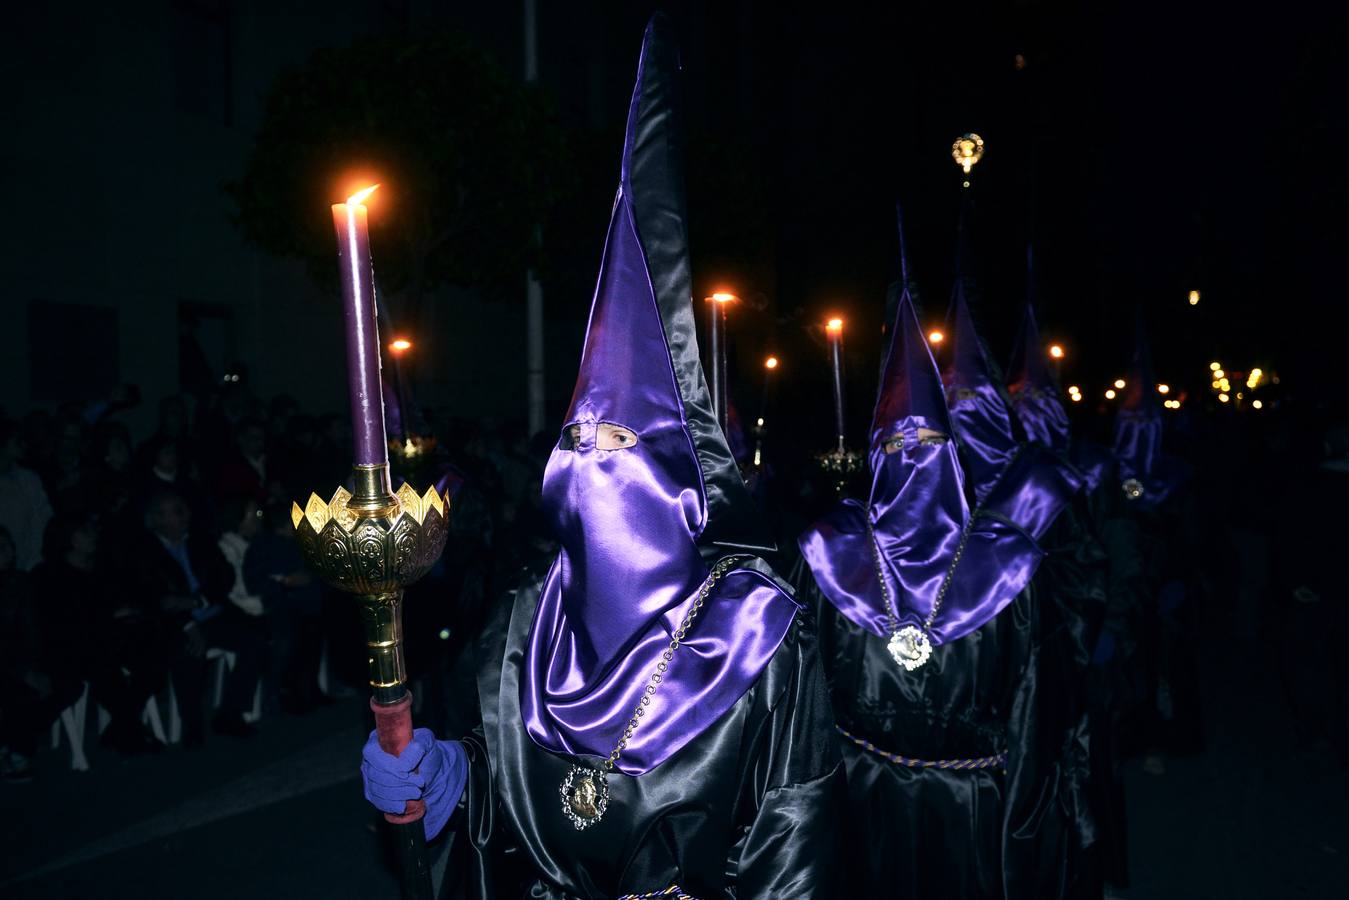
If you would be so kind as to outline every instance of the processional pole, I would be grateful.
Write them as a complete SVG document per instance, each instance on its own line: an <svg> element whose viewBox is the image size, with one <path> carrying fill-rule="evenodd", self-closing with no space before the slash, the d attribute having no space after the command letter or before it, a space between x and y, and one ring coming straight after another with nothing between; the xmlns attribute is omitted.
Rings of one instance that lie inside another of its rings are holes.
<svg viewBox="0 0 1349 900"><path fill-rule="evenodd" d="M365 201L373 186L332 207L338 245L346 335L347 362L354 437L353 493L339 486L328 502L312 493L304 509L293 503L292 519L304 558L328 584L356 596L364 628L374 717L380 748L398 756L412 740L411 695L406 686L401 607L404 589L425 574L437 560L446 541L449 501L432 486L421 496L405 482L395 494L391 488L383 407L379 340ZM412 800L401 814L384 814L396 844L404 899L431 900L433 891L425 839L423 800Z"/></svg>

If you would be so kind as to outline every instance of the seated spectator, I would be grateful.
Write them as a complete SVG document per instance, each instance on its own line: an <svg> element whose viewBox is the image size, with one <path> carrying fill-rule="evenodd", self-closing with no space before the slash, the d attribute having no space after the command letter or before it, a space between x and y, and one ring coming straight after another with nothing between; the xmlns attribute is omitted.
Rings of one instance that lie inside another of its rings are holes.
<svg viewBox="0 0 1349 900"><path fill-rule="evenodd" d="M168 640L172 675L183 724L185 745L201 744L204 738L204 697L207 649L218 648L235 654L235 666L226 678L224 696L212 724L217 733L248 737L256 731L241 718L252 705L265 655L266 628L258 619L247 616L228 599L233 581L230 566L208 533L190 533L192 515L183 496L167 488L158 488L147 499L143 534L130 552L128 576L145 608L158 616Z"/></svg>
<svg viewBox="0 0 1349 900"><path fill-rule="evenodd" d="M309 571L302 557L289 511L277 502L266 508L263 528L249 547L244 566L246 584L251 592L261 595L271 621L272 645L271 671L281 707L287 713L309 712L321 699L317 678L322 642L322 586Z"/></svg>
<svg viewBox="0 0 1349 900"><path fill-rule="evenodd" d="M101 555L106 559L119 559L121 546L129 535L135 535L139 513L133 469L130 434L122 422L104 422L95 428L84 494L85 508L97 511L99 518Z"/></svg>
<svg viewBox="0 0 1349 900"><path fill-rule="evenodd" d="M182 397L173 395L162 398L159 404L159 416L155 434L138 449L138 457L143 460L151 459L155 449L162 443L168 441L175 443L179 457L178 462L184 471L189 473L195 471L199 463L196 445L189 431L189 415L188 406Z"/></svg>
<svg viewBox="0 0 1349 900"><path fill-rule="evenodd" d="M268 496L268 460L266 432L260 420L249 419L239 424L234 437L234 448L226 455L213 479L213 493L215 497L246 496L264 504Z"/></svg>
<svg viewBox="0 0 1349 900"><path fill-rule="evenodd" d="M54 452L45 470L40 473L44 481L44 486L55 510L60 511L72 509L83 504L82 492L86 482L85 459L87 427L81 418L64 416L58 420Z"/></svg>
<svg viewBox="0 0 1349 900"><path fill-rule="evenodd" d="M100 535L99 521L89 514L58 514L47 526L44 542L44 562L34 570L35 617L54 679L72 698L79 696L81 681L89 682L92 700L110 713L110 720L101 742L128 755L162 749L140 720L148 698L166 685L167 667L156 622L122 597L117 579L110 578L99 555Z"/></svg>
<svg viewBox="0 0 1349 900"><path fill-rule="evenodd" d="M199 522L211 522L210 505L205 493L183 454L183 445L178 439L156 438L141 447L144 455L136 483L137 496L144 499L163 489L168 489L182 497L188 505L189 511Z"/></svg>
<svg viewBox="0 0 1349 900"><path fill-rule="evenodd" d="M43 531L52 514L52 508L40 478L36 473L18 464L25 451L17 424L6 420L0 422L0 526L8 532L15 556L14 567L21 572L29 572L40 560Z"/></svg>
<svg viewBox="0 0 1349 900"><path fill-rule="evenodd" d="M233 497L219 503L221 536L218 542L219 548L233 569L234 579L229 595L229 600L249 616L262 616L265 612L262 597L249 591L245 580L244 565L246 552L262 526L262 513L256 501L249 497Z"/></svg>
<svg viewBox="0 0 1349 900"><path fill-rule="evenodd" d="M53 677L51 659L45 653L34 611L30 575L15 568L15 546L8 531L0 526L0 770L7 781L26 781L32 779L32 765L38 734L50 726L62 709L74 702L82 691L81 681Z"/></svg>

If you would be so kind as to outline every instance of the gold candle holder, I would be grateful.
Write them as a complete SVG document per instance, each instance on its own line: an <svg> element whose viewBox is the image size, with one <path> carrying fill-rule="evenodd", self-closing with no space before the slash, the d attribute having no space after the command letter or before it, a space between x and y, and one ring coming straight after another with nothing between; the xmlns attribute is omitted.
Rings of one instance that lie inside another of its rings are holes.
<svg viewBox="0 0 1349 900"><path fill-rule="evenodd" d="M366 638L370 683L378 702L388 704L402 697L407 677L403 651L401 607L404 589L426 574L441 554L448 534L449 499L430 487L423 495L405 483L395 492L391 491L387 464L353 466L355 493L339 487L328 502L312 493L303 510L297 502L292 506L292 520L304 558L327 584L357 596Z"/></svg>

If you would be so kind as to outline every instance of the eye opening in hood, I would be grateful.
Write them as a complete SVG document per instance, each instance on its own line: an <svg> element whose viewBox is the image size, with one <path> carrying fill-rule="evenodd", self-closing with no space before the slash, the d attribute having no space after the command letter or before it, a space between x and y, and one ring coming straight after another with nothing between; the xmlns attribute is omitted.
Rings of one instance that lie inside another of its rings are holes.
<svg viewBox="0 0 1349 900"><path fill-rule="evenodd" d="M616 422L601 421L593 424L593 439L588 442L593 449L609 451L630 449L640 443L640 438L635 430ZM572 422L563 427L557 449L565 451L575 451L583 445L587 428L593 423L585 422Z"/></svg>

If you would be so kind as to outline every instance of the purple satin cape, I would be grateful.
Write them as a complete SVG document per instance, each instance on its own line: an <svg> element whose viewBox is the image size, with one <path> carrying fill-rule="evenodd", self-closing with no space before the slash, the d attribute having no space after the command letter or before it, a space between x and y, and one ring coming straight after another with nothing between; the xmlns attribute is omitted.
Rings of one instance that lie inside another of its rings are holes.
<svg viewBox="0 0 1349 900"><path fill-rule="evenodd" d="M651 198L662 212L682 209L674 179L661 192L649 183L634 185L634 171L646 171L633 154L669 146L669 90L655 90L652 79L670 79L677 70L673 46L652 21L644 45L630 115L620 188L613 208L577 382L561 440L551 456L544 474L543 511L562 547L543 585L525 651L520 683L521 714L528 734L543 749L575 756L607 757L622 736L663 654L710 572L699 542L709 524L709 478L698 448L700 430L689 427L687 390L706 390L700 379L682 385L671 346L672 330L693 327L689 285L675 286L679 303L662 306L656 285L670 283L672 273L653 271L649 260L669 257L672 248L650 249L639 232L640 204ZM715 586L669 666L640 723L615 766L629 775L642 775L670 757L731 708L756 680L782 641L799 607L762 562L740 553L744 561ZM604 423L626 427L638 436L635 445L613 449L597 448L598 427ZM729 458L723 435L716 429L717 453ZM687 251L682 245L682 271L687 275ZM673 232L683 241L682 221ZM677 324L665 310L678 310Z"/></svg>
<svg viewBox="0 0 1349 900"><path fill-rule="evenodd" d="M798 544L822 592L850 621L882 637L888 637L888 614L866 525L869 513L884 577L897 607L899 625L923 626L949 573L949 588L931 628L932 643L939 645L972 633L1003 610L1027 586L1043 555L1033 539L1045 530L1077 488L1063 468L1049 464L1035 452L1014 453L1003 478L990 488L985 506L971 514L965 499L963 477L953 441L930 446L917 443L917 428L924 427L950 435L951 428L939 375L906 290L898 303L873 423L870 461L874 479L868 506L847 499L803 534ZM884 444L898 434L904 436L904 450L886 455ZM967 544L957 566L951 567L963 533Z"/></svg>

